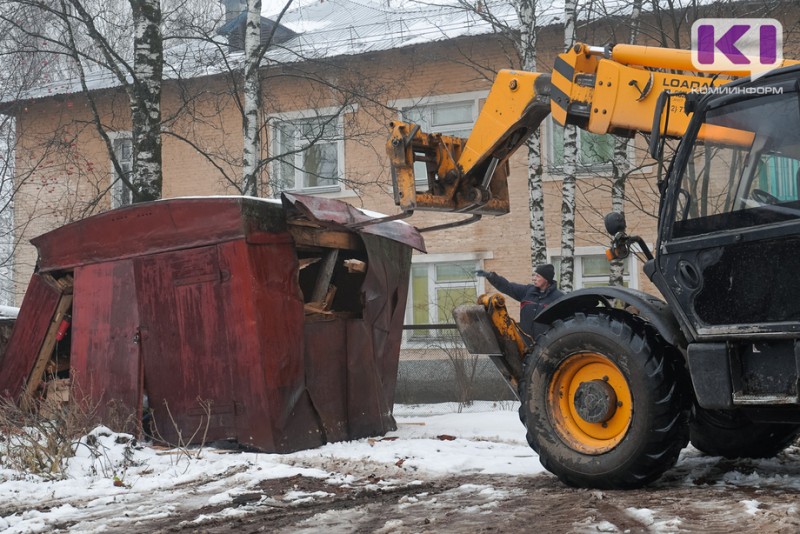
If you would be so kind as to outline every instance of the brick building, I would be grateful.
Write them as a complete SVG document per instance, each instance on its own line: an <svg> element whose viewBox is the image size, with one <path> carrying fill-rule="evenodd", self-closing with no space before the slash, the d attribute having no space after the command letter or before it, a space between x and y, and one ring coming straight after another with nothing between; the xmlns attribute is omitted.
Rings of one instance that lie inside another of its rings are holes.
<svg viewBox="0 0 800 534"><path fill-rule="evenodd" d="M424 130L467 136L498 69L516 67L514 45L478 16L449 7L411 6L396 8L350 0L329 0L288 13L275 35L280 37L267 54L263 71L264 171L260 194L273 197L285 189L342 199L371 210L395 214L385 148L389 121L401 117L421 124ZM16 168L18 179L15 206L19 245L15 259L16 294L20 302L37 257L27 240L69 221L130 202L112 166L105 145L94 126L88 100L71 81L40 88L9 108L17 118ZM217 46L208 48L209 63L196 58L181 72L174 68L163 89L163 197L239 194L243 120L237 102L237 74L224 70ZM531 271L526 157L523 149L512 160L510 180L511 214L425 236L429 254L414 256L407 324L449 322L449 310L460 301L471 301L489 287L471 272L478 268L496 271L514 280L528 281ZM613 137L579 133L575 288L608 283L608 265L602 253L609 240L602 230L602 215L611 210L609 174ZM635 139L628 151L631 172L627 186L628 231L654 243L657 201L654 161L646 159L643 139ZM130 169L131 148L128 98L106 75L98 74L89 80L93 98L121 167ZM562 145L559 128L548 118L542 129L548 258L558 266L560 255L561 173ZM540 15L538 64L547 72L564 43L559 11ZM595 45L617 40L623 15L583 27L579 36ZM624 282L631 287L653 291L636 257L629 257ZM420 228L459 217L454 215L418 214L410 221ZM429 333L419 329L409 334L409 348ZM513 10L506 7L495 14L512 20ZM242 55L225 47L232 63ZM227 26L236 25L236 13L230 14ZM508 309L517 314L513 301Z"/></svg>
<svg viewBox="0 0 800 534"><path fill-rule="evenodd" d="M419 8L400 12L344 0L336 0L290 13L282 24L293 31L268 60L274 66L264 70L265 159L291 151L311 135L319 138L313 149L272 161L265 167L262 195L271 195L280 190L294 190L347 199L359 206L388 213L394 213L384 148L388 121L400 116L421 123L425 129L467 135L488 92L495 69L514 67L512 44L475 16L447 8ZM94 127L86 99L69 81L38 89L16 107L18 132L17 173L21 178L15 205L21 243L14 269L18 296L22 294L36 257L27 240L66 222L129 202ZM163 196L235 194L241 139L241 119L230 84L230 73L220 73L166 81L162 100L165 120ZM512 212L506 216L426 236L431 253L419 259L420 265L456 263L468 270L482 266L524 280L530 273L525 157L521 153L515 158L511 181ZM95 76L93 96L123 169L131 161L126 95L101 75ZM557 259L560 230L559 143L552 143L554 128L549 120L543 129L549 255ZM595 139L583 134L581 180L598 183L584 189L600 214L611 206L600 184L611 139ZM607 239L593 230L601 220L593 214L577 227L579 254L594 253ZM540 63L548 66L561 47L558 27L552 26L543 29L540 39ZM456 217L419 215L412 221L417 227ZM587 274L595 270L587 261L577 287L594 282ZM633 229L647 234L653 225L645 219ZM631 264L633 286L639 286L637 265ZM313 30L315 21L325 20L324 28Z"/></svg>

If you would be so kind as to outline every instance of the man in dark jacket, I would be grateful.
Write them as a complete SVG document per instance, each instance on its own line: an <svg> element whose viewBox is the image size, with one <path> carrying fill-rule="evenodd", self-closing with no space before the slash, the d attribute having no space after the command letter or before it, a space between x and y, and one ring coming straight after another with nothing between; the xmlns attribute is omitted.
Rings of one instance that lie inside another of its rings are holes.
<svg viewBox="0 0 800 534"><path fill-rule="evenodd" d="M476 270L476 275L484 277L499 291L520 302L520 328L534 339L546 330L546 326L534 323L534 318L549 305L564 295L558 288L554 279L555 273L553 265L549 264L544 264L536 267L533 275L531 284L522 284L511 282L496 273L480 270Z"/></svg>

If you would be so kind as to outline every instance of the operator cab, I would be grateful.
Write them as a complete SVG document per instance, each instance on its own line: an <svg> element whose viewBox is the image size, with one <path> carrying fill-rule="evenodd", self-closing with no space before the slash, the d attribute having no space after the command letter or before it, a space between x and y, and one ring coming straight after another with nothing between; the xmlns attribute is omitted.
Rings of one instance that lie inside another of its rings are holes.
<svg viewBox="0 0 800 534"><path fill-rule="evenodd" d="M792 67L787 74L767 76L755 82L733 83L718 89L719 93L701 99L691 124L679 148L669 175L668 193L662 208L657 266L654 280L696 339L772 333L800 332L800 285L796 282L800 268L800 107L796 84L798 69Z"/></svg>

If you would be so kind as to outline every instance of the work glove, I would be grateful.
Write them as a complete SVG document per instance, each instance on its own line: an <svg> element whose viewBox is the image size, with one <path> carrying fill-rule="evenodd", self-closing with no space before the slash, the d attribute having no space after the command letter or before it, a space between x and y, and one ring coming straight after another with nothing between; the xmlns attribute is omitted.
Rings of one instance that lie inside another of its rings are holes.
<svg viewBox="0 0 800 534"><path fill-rule="evenodd" d="M491 275L493 273L483 270L479 269L474 271L475 275L481 277L487 277Z"/></svg>

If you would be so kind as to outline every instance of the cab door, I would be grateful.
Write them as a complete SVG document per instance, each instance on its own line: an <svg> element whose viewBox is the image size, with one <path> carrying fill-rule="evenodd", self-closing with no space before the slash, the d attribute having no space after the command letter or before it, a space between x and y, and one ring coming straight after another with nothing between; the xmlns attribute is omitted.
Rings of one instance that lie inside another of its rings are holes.
<svg viewBox="0 0 800 534"><path fill-rule="evenodd" d="M794 331L800 326L800 120L800 107L793 82L764 87L771 90L756 96L734 94L708 101L708 105L696 112L699 126L690 129L677 156L669 180L669 195L663 211L655 282L697 340L760 333ZM696 136L694 144L688 142L692 135Z"/></svg>

